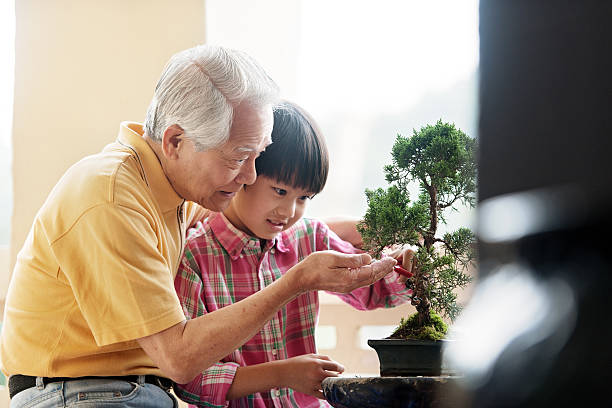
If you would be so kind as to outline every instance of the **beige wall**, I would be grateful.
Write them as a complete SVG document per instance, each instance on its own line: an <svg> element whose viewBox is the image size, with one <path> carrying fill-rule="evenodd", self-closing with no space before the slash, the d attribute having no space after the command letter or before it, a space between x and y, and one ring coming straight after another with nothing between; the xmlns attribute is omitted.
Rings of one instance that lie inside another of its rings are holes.
<svg viewBox="0 0 612 408"><path fill-rule="evenodd" d="M96 152L115 138L121 120L142 121L157 79L165 63L174 52L204 42L204 0L16 0L16 57L13 137L13 176L14 200L10 249L0 247L0 300L5 294L10 272L36 213L51 189L68 167L82 157ZM0 408L6 403L5 390L0 389Z"/></svg>
<svg viewBox="0 0 612 408"><path fill-rule="evenodd" d="M13 167L14 207L10 254L11 268L29 230L34 216L53 186L69 166L84 156L98 151L115 138L121 120L142 121L156 82L166 61L174 52L204 42L204 0L16 0L16 62L13 141Z"/></svg>

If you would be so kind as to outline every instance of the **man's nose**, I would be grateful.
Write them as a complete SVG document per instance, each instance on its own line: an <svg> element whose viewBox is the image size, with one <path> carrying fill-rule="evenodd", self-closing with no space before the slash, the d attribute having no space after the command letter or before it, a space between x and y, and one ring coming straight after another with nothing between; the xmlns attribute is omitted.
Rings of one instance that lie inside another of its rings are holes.
<svg viewBox="0 0 612 408"><path fill-rule="evenodd" d="M256 175L255 159L248 159L242 166L238 175L235 180L239 184L251 185L256 181L257 173Z"/></svg>

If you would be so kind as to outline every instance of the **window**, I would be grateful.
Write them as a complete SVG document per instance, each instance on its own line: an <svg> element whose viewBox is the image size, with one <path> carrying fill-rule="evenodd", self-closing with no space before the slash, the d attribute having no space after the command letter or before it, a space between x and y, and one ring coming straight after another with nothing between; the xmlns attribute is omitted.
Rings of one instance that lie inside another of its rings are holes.
<svg viewBox="0 0 612 408"><path fill-rule="evenodd" d="M206 4L206 38L208 42L243 50L259 61L280 86L284 98L294 101L312 114L326 137L330 155L330 172L324 191L310 202L306 214L313 217L340 215L363 216L367 207L364 189L386 186L383 167L390 162L390 151L397 134L411 135L413 130L440 120L453 123L469 135L476 137L478 46L478 0L332 0L270 0L263 2L248 0L208 0ZM402 316L412 313L413 307L407 304L391 310L365 312L355 311L332 295L321 293L321 312L316 341L325 354L344 364L349 372L361 375L376 373L378 361L374 351L365 345L367 338L380 338L390 334ZM448 230L455 230L458 225L474 227L475 215L472 209L463 208L447 217ZM413 197L419 192L415 187Z"/></svg>
<svg viewBox="0 0 612 408"><path fill-rule="evenodd" d="M325 190L309 204L308 215L317 216L347 214L361 217L367 207L363 189L386 186L382 167L390 161L390 150L397 134L411 135L413 130L441 119L455 124L470 136L476 135L478 44L478 0L406 1L305 0L254 2L247 0L209 0L207 4L207 42L245 50L260 62L280 86L283 96L300 104L313 115L324 132L330 153L330 173ZM473 211L465 209L449 217L449 228L458 223L470 226L474 221Z"/></svg>
<svg viewBox="0 0 612 408"><path fill-rule="evenodd" d="M14 56L15 30L15 6L13 1L2 1L0 5L0 53L2 61L0 65L0 196L0 299L4 297L8 285L8 281L10 229L12 209L12 164L11 144L13 109Z"/></svg>
<svg viewBox="0 0 612 408"><path fill-rule="evenodd" d="M14 52L15 30L15 22L14 1L7 1L0 4L0 51L3 61L0 65L0 121L1 125L0 131L0 247L9 245L10 217L12 209L11 152L12 119L13 111Z"/></svg>

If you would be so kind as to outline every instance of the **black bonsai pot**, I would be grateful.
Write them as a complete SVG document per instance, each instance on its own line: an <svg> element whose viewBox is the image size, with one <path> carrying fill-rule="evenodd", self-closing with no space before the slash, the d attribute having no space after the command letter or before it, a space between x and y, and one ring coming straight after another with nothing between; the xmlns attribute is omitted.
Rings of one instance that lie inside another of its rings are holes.
<svg viewBox="0 0 612 408"><path fill-rule="evenodd" d="M380 364L380 377L399 376L438 376L442 374L452 374L448 368L442 366L442 353L443 345L449 340L440 340L436 341L428 340L398 339L370 339L367 344L377 352Z"/></svg>

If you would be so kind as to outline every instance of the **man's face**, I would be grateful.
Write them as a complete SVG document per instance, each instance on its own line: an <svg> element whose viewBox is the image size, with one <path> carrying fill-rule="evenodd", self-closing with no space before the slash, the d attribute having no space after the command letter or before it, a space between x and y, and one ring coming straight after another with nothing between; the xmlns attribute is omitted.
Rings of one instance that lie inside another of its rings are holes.
<svg viewBox="0 0 612 408"><path fill-rule="evenodd" d="M272 239L279 233L289 228L297 222L303 215L308 202L314 194L301 188L291 186L265 176L259 176L254 184L240 190L230 205L224 213L234 226L247 234L263 239Z"/></svg>
<svg viewBox="0 0 612 408"><path fill-rule="evenodd" d="M234 109L234 116L229 138L226 143L216 148L200 152L196 152L194 142L183 137L179 158L175 160L168 170L169 176L176 192L184 199L195 202L213 211L221 211L227 207L235 194L244 185L254 183L256 178L255 160L271 141L271 134L273 123L272 109L270 105L255 108L247 105L240 105Z"/></svg>

